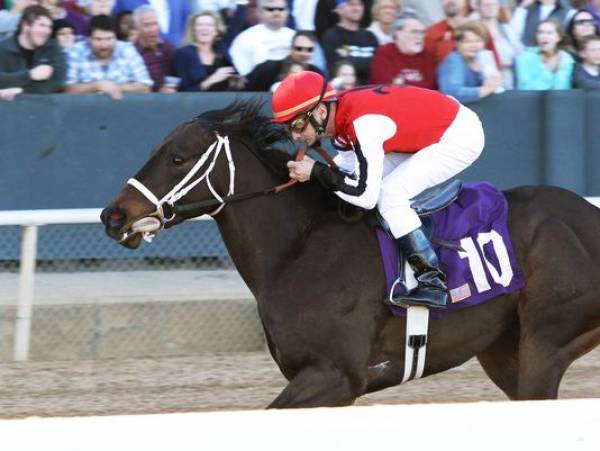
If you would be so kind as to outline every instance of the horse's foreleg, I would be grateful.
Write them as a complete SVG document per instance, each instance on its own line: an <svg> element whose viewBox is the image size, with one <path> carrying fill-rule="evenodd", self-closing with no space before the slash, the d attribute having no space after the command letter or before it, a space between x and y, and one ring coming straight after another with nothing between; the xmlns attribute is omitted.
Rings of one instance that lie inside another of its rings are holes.
<svg viewBox="0 0 600 451"><path fill-rule="evenodd" d="M521 348L519 354L519 383L517 400L524 400L555 399L558 397L558 389L563 376L570 362L566 361L559 349L552 347L538 339L525 339L521 341Z"/></svg>
<svg viewBox="0 0 600 451"><path fill-rule="evenodd" d="M477 355L477 357L483 369L493 382L512 400L517 399L518 393L518 381L519 363L518 359L519 351L519 327L516 325L509 329L489 347Z"/></svg>
<svg viewBox="0 0 600 451"><path fill-rule="evenodd" d="M341 370L326 362L319 362L306 367L299 372L277 398L270 404L269 408L290 408L313 407L327 407L351 405L357 397L361 395L360 390L352 387L352 383L347 375L343 374Z"/></svg>

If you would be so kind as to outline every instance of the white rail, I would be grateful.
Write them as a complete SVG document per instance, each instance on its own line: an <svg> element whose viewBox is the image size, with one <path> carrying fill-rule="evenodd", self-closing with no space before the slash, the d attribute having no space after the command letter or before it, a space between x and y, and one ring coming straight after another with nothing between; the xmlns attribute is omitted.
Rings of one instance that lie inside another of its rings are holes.
<svg viewBox="0 0 600 451"><path fill-rule="evenodd" d="M44 225L71 224L87 224L100 222L100 214L102 210L98 208L88 209L40 210L28 210L0 211L0 226L21 226L23 229L21 249L21 255L18 300L14 341L14 361L26 361L29 355L32 309L34 290L33 291L37 250L37 227ZM589 202L600 208L600 197L587 197ZM193 220L213 220L208 215Z"/></svg>
<svg viewBox="0 0 600 451"><path fill-rule="evenodd" d="M30 342L33 297L34 295L34 283L37 248L38 227L45 225L85 224L100 223L101 208L91 208L89 209L37 210L26 210L0 211L0 226L22 226L22 234L18 300L15 324L13 357L15 361L28 361ZM212 220L210 216L202 216L193 220Z"/></svg>

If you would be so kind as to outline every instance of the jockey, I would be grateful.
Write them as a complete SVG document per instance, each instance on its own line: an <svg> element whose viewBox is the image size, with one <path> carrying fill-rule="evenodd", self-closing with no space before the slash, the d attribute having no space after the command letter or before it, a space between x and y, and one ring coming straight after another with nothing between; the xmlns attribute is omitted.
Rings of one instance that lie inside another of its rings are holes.
<svg viewBox="0 0 600 451"><path fill-rule="evenodd" d="M329 137L338 154L334 159L340 170L335 170L308 157L298 162L288 161L290 177L303 182L314 178L345 201L366 209L377 207L416 276L418 287L407 295L392 299L393 303L404 306L426 306L432 308L445 308L447 301L446 276L440 268L437 256L421 227L421 221L410 205L410 199L424 190L448 180L472 164L481 153L484 146L484 135L481 123L477 115L454 99L438 92L415 87L391 85L364 86L338 93L319 73L305 71L286 77L274 92L272 99L274 121L287 125L294 140L312 146L321 138Z"/></svg>

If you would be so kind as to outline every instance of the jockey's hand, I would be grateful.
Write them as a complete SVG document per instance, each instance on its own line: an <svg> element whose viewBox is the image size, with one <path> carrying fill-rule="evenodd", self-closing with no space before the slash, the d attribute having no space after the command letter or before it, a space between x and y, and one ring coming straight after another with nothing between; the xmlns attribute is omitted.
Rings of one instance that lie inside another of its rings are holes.
<svg viewBox="0 0 600 451"><path fill-rule="evenodd" d="M286 164L289 170L289 174L290 178L302 182L309 181L311 174L315 161L309 157L305 156L301 161L290 161Z"/></svg>

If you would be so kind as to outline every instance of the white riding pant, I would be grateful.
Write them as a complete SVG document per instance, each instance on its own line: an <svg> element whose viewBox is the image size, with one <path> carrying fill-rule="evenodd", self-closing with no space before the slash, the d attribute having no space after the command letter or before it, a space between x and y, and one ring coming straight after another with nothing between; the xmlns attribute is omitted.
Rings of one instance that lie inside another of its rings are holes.
<svg viewBox="0 0 600 451"><path fill-rule="evenodd" d="M480 155L484 146L484 135L482 125L477 115L466 107L461 105L456 117L439 141L413 154L403 153L387 153L384 158L383 175L380 193L377 204L379 211L388 224L394 237L399 238L420 227L421 222L417 214L410 206L410 199L426 189L448 180L472 164Z"/></svg>

